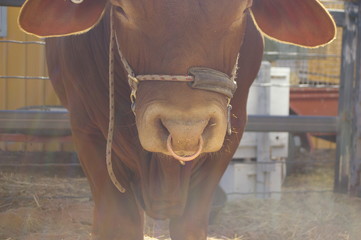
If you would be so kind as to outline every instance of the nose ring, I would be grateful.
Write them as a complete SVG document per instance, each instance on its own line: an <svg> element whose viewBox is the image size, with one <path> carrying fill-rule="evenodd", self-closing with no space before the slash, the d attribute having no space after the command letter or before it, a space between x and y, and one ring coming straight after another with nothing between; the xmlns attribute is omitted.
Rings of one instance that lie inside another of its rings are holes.
<svg viewBox="0 0 361 240"><path fill-rule="evenodd" d="M191 161L193 160L201 154L203 147L204 142L202 136L200 136L199 143L198 151L193 154L188 156L180 156L176 154L172 148L172 142L171 144L172 138L170 134L167 139L167 149L174 158L180 161Z"/></svg>

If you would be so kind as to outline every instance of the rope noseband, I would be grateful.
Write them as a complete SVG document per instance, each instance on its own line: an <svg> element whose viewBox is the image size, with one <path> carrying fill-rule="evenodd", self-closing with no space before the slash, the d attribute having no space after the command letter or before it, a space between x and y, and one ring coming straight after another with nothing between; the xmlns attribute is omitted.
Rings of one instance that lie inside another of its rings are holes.
<svg viewBox="0 0 361 240"><path fill-rule="evenodd" d="M109 176L112 182L120 192L124 193L127 190L120 184L115 175L112 166L112 149L114 126L114 60L115 44L116 46L117 52L128 75L128 81L131 91L130 97L131 103L131 109L135 115L136 95L139 83L142 81L157 81L180 82L188 82L188 85L192 88L216 92L224 95L228 98L227 109L227 131L228 135L231 135L231 108L230 101L237 87L235 80L237 72L237 67L239 55L237 57L232 73L231 77L224 73L210 68L202 67L193 67L188 70L188 75L136 75L129 64L124 57L120 49L120 46L116 34L113 21L113 5L110 10L110 33L109 56L109 122L106 149L106 164ZM167 148L171 155L182 163L183 165L185 161L189 161L199 156L203 147L203 138L200 137L198 151L192 155L184 157L177 155L173 150L171 144L171 135L168 136L167 143Z"/></svg>

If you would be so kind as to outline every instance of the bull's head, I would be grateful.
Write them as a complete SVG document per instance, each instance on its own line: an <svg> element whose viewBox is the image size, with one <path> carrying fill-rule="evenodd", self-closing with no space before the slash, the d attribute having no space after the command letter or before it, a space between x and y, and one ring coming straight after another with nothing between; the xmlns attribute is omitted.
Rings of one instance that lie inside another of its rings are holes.
<svg viewBox="0 0 361 240"><path fill-rule="evenodd" d="M317 0L184 0L180 1L118 0L85 0L81 2L66 0L28 0L23 7L19 20L20 25L25 31L39 36L52 37L86 32L98 22L109 4L114 7L114 26L121 51L136 75L151 74L185 75L192 66L202 66L222 72L230 76L244 40L248 21L254 21L260 30L266 35L277 40L310 47L318 46L332 41L335 35L335 26L329 15ZM144 81L138 86L135 112L140 141L143 147L149 151L182 156L192 155L196 152L215 152L222 147L227 127L227 111L228 97L218 92L193 89L186 83ZM248 81L240 83L236 95L247 95L248 89L253 79L239 77L238 81ZM233 104L242 110L237 118L245 118L246 99L239 97L238 102ZM240 56L241 59L252 58L251 54L247 56ZM240 125L238 132L243 131Z"/></svg>

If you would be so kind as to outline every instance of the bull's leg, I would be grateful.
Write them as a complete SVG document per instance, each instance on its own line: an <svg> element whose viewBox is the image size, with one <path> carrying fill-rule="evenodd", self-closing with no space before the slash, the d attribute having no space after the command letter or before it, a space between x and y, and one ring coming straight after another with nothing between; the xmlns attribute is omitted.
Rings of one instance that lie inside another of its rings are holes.
<svg viewBox="0 0 361 240"><path fill-rule="evenodd" d="M108 175L105 160L105 139L99 134L90 134L74 130L73 136L81 164L90 184L95 205L94 213L93 234L93 239L100 240L139 240L143 239L143 213L138 206L130 188L124 193L120 193L113 185ZM117 160L114 155L113 161Z"/></svg>
<svg viewBox="0 0 361 240"><path fill-rule="evenodd" d="M202 191L199 187L198 191L192 191L188 201L188 205L183 215L177 218L171 219L170 224L170 234L172 240L206 240L207 238L208 221L209 211L211 203L211 196L202 195ZM198 200L203 199L200 201Z"/></svg>

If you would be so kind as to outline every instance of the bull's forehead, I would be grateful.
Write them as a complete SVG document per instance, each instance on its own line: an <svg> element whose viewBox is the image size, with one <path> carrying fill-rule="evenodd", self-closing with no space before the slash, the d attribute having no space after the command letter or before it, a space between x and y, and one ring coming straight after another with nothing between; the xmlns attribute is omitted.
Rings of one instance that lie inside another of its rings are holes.
<svg viewBox="0 0 361 240"><path fill-rule="evenodd" d="M214 68L223 72L230 73L234 65L236 56L242 40L244 27L244 12L251 6L252 0L156 0L152 1L146 0L120 1L113 0L113 4L119 6L117 15L120 20L119 36L123 46L136 43L137 47L124 49L125 54L138 73L160 72L184 74L190 66L204 66ZM140 58L144 64L139 63ZM153 57L159 57L159 61Z"/></svg>
<svg viewBox="0 0 361 240"><path fill-rule="evenodd" d="M173 32L178 31L182 31L185 29L196 29L202 31L198 28L214 29L225 28L241 18L245 9L250 7L252 0L175 0L155 0L151 1L147 0L135 0L129 1L113 0L113 4L120 6L123 10L128 23L141 28L144 30Z"/></svg>

